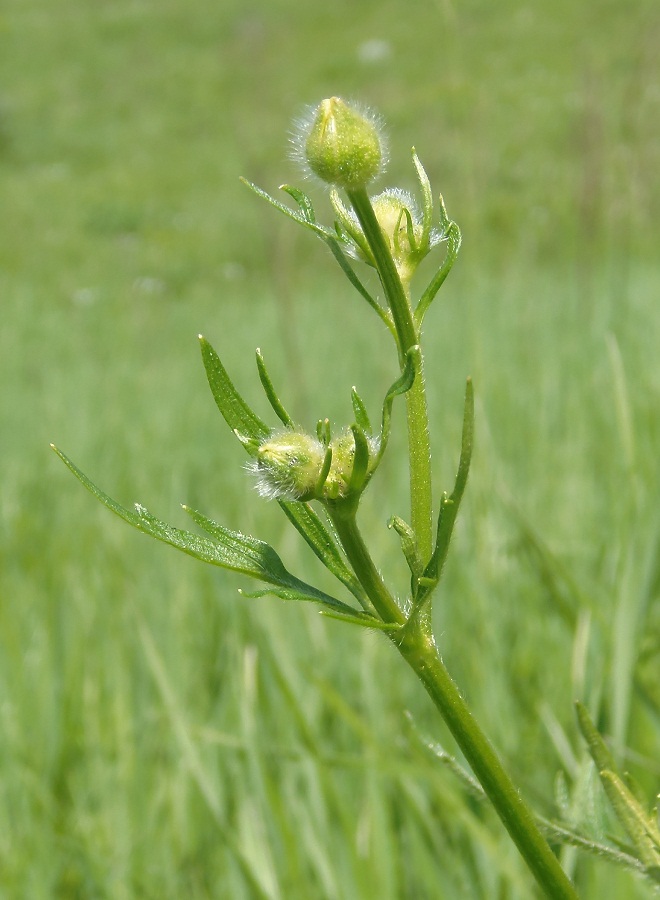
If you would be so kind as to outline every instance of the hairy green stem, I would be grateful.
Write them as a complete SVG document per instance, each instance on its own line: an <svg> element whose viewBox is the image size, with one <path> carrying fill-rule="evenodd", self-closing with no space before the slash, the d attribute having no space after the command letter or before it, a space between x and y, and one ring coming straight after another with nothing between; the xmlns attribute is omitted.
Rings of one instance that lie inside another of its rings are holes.
<svg viewBox="0 0 660 900"><path fill-rule="evenodd" d="M495 751L479 726L444 665L433 640L430 621L424 620L409 623L390 635L403 657L419 678L450 730L532 873L548 897L558 900L577 900L577 894L538 827L533 816L504 769ZM431 461L428 413L422 364L406 397L410 468L411 519L421 558L426 565L433 552ZM373 255L395 326L400 365L403 367L407 351L420 341L420 323L415 322L407 289L402 282L366 191L359 189L347 193ZM376 568L357 527L354 510L338 507L330 512L338 535L356 575L382 619L390 623L403 624L406 618Z"/></svg>
<svg viewBox="0 0 660 900"><path fill-rule="evenodd" d="M354 508L338 506L328 510L343 547L356 575L383 621L404 626L389 636L422 683L450 730L496 811L538 883L552 900L577 900L578 896L537 825L532 814L504 769L494 749L481 729L443 663L432 636L430 622L412 627L405 624L405 616L386 586L371 557L358 528Z"/></svg>
<svg viewBox="0 0 660 900"><path fill-rule="evenodd" d="M427 405L422 361L420 370L416 375L413 385L406 395L410 470L411 523L417 539L420 556L424 564L430 559L433 549L433 525L430 440ZM397 270L391 253L379 224L366 190L362 188L347 193L374 257L377 269L395 325L400 364L403 369L408 350L419 342L420 336L414 320L409 297Z"/></svg>
<svg viewBox="0 0 660 900"><path fill-rule="evenodd" d="M329 514L347 557L358 579L364 588L378 614L384 622L402 625L405 621L405 616L385 584L374 563L358 528L355 516L355 509L348 509L339 505L334 507L328 507Z"/></svg>
<svg viewBox="0 0 660 900"><path fill-rule="evenodd" d="M368 195L364 187L347 193L373 255L376 266L393 318L397 334L399 349L403 360L407 351L419 341L409 301L395 265L392 255L388 246Z"/></svg>
<svg viewBox="0 0 660 900"><path fill-rule="evenodd" d="M538 827L532 814L503 767L494 749L481 729L443 663L430 633L424 634L420 630L405 635L402 641L398 632L392 636L402 655L419 678L450 730L496 811L536 880L547 896L553 900L577 900L578 896L574 888Z"/></svg>
<svg viewBox="0 0 660 900"><path fill-rule="evenodd" d="M406 404L410 468L411 525L416 536L419 554L424 566L429 561L433 552L433 517L431 477L431 449L428 411L425 386L423 355L420 351L420 366L411 388L406 394Z"/></svg>

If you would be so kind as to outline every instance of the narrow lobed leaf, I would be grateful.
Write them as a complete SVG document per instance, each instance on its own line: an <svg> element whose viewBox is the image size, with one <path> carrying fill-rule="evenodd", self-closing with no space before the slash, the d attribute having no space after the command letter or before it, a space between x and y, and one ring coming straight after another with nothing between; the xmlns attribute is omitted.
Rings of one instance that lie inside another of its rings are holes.
<svg viewBox="0 0 660 900"><path fill-rule="evenodd" d="M330 609L351 615L360 614L354 608L307 584L288 572L275 550L267 544L254 538L238 535L242 540L254 547L255 552L266 564L260 580L265 581L288 593L287 600L292 598L317 602ZM198 525L213 537L219 540L223 540L225 534L236 535L223 526L215 522L199 512L184 505L184 509Z"/></svg>
<svg viewBox="0 0 660 900"><path fill-rule="evenodd" d="M264 361L261 351L257 347L256 354L256 359L259 377L263 388L267 398L276 415L285 426L289 427L293 427L294 423L281 402L275 391Z"/></svg>
<svg viewBox="0 0 660 900"><path fill-rule="evenodd" d="M347 587L360 603L365 611L372 613L373 608L364 590L355 576L346 564L337 543L327 528L309 504L289 501L278 501L285 514L307 543L316 556L333 575Z"/></svg>
<svg viewBox="0 0 660 900"><path fill-rule="evenodd" d="M403 371L398 379L392 384L385 397L382 409L380 445L378 457L380 459L385 451L389 438L393 402L396 396L406 393L413 385L416 373L420 369L421 361L421 350L419 345L414 345L407 352Z"/></svg>
<svg viewBox="0 0 660 900"><path fill-rule="evenodd" d="M95 484L60 450L54 447L54 451L86 488L110 510L140 531L204 561L263 580L279 583L289 575L274 550L262 542L218 526L214 535L215 541L170 525L158 519L137 503L134 510L127 509L111 498Z"/></svg>
<svg viewBox="0 0 660 900"><path fill-rule="evenodd" d="M420 589L418 601L421 605L430 599L432 589L439 581L446 558L455 522L468 478L473 446L474 426L474 398L472 382L469 378L466 384L461 452L452 496L443 495L439 513L435 548L432 556L424 572L424 577L430 580L427 589Z"/></svg>
<svg viewBox="0 0 660 900"><path fill-rule="evenodd" d="M237 392L216 352L204 338L200 337L202 355L212 393L223 416L232 430L244 436L242 442L249 454L270 434L270 430L252 410ZM334 576L346 586L366 610L371 611L371 605L359 583L344 561L336 542L319 518L307 504L288 501L278 501L280 506L318 558ZM325 419L320 425L322 433L330 442L330 423Z"/></svg>
<svg viewBox="0 0 660 900"><path fill-rule="evenodd" d="M355 386L353 386L351 390L351 397L353 409L357 425L368 435L372 435L372 429L368 414L364 403L359 395Z"/></svg>
<svg viewBox="0 0 660 900"><path fill-rule="evenodd" d="M398 516L392 516L388 523L388 527L392 528L399 536L403 553L411 573L411 587L413 596L416 592L418 580L422 576L423 567L418 548L416 537L411 526Z"/></svg>
<svg viewBox="0 0 660 900"><path fill-rule="evenodd" d="M368 472L370 453L370 449L369 442L363 430L356 424L351 427L355 444L355 450L353 460L353 464L348 486L349 492L357 492L361 490L366 481Z"/></svg>
<svg viewBox="0 0 660 900"><path fill-rule="evenodd" d="M425 253L429 243L433 220L433 199L431 185L425 170L414 148L412 150L412 157L418 180L422 197L423 223L423 234L421 249Z"/></svg>
<svg viewBox="0 0 660 900"><path fill-rule="evenodd" d="M402 626L396 623L388 623L367 614L362 615L356 614L352 616L321 610L321 615L330 618L347 623L391 633L401 630Z"/></svg>
<svg viewBox="0 0 660 900"><path fill-rule="evenodd" d="M316 217L311 199L303 191L288 184L280 185L280 189L290 195L299 206L302 216L309 224L316 224Z"/></svg>
<svg viewBox="0 0 660 900"><path fill-rule="evenodd" d="M609 800L618 818L634 844L640 858L647 868L652 868L660 866L660 852L657 848L652 832L653 826L648 815L615 772L608 770L603 770L599 774Z"/></svg>
<svg viewBox="0 0 660 900"><path fill-rule="evenodd" d="M329 236L334 237L330 230L317 224L314 218L308 218L309 210L307 209L303 212L297 211L282 203L251 182L244 178L240 178L241 182L249 188L256 194L291 219L309 229L319 236L325 238ZM300 204L300 201L305 196L302 191L283 185L283 189ZM301 197L299 199L292 194L293 190Z"/></svg>
<svg viewBox="0 0 660 900"><path fill-rule="evenodd" d="M391 315L388 310L383 308L373 297L355 273L340 245L340 241L333 237L328 236L325 240L329 248L343 272L353 286L367 302L382 320L390 332L395 336L395 331Z"/></svg>
<svg viewBox="0 0 660 900"><path fill-rule="evenodd" d="M310 229L327 244L343 272L352 284L361 295L377 313L389 330L393 333L393 325L387 311L379 305L362 283L351 266L341 248L338 233L317 223L310 199L300 190L289 185L284 185L280 188L290 195L298 204L300 212L294 210L282 203L248 180L241 178L241 182L261 198L296 222Z"/></svg>
<svg viewBox="0 0 660 900"><path fill-rule="evenodd" d="M260 442L270 434L270 430L240 395L233 384L217 353L204 337L199 335L200 347L209 385L217 406L228 425L233 432L237 432L246 437Z"/></svg>
<svg viewBox="0 0 660 900"><path fill-rule="evenodd" d="M414 317L417 328L421 328L425 315L451 270L460 250L462 239L461 233L458 225L448 219L442 196L440 201L442 216L443 234L447 241L447 250L445 259L422 294L415 309Z"/></svg>
<svg viewBox="0 0 660 900"><path fill-rule="evenodd" d="M253 537L229 530L188 507L183 507L197 524L212 536L213 540L168 524L156 517L138 503L133 510L126 509L110 497L95 484L63 453L53 445L53 450L87 489L110 510L138 530L199 560L258 579L289 592L290 596L297 599L314 601L333 611L353 616L359 613L352 607L301 581L287 571L275 550L267 544Z"/></svg>

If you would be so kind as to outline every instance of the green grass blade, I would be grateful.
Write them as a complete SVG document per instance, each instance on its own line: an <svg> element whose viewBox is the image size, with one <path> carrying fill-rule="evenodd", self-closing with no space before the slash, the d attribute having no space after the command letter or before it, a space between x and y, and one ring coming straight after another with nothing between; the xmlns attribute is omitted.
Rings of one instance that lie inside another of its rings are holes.
<svg viewBox="0 0 660 900"><path fill-rule="evenodd" d="M603 785L617 817L633 842L641 860L648 869L657 869L660 865L660 849L658 848L654 825L648 815L615 772L606 770L599 773Z"/></svg>
<svg viewBox="0 0 660 900"><path fill-rule="evenodd" d="M608 770L616 773L616 764L614 758L609 750L602 737L596 728L589 714L585 705L579 701L575 701L575 708L579 727L598 772Z"/></svg>

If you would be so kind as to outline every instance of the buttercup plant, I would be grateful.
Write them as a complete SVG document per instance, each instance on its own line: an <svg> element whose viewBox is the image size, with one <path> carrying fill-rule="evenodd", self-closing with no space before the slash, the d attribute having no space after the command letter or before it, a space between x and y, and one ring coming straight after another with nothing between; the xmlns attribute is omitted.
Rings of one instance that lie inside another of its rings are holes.
<svg viewBox="0 0 660 900"><path fill-rule="evenodd" d="M553 898L577 898L576 892L543 834L551 834L555 842L570 839L568 833L536 818L522 799L444 665L432 631L432 599L439 582L468 475L473 445L473 389L467 381L458 467L452 492L439 496L437 519L433 515L430 436L424 377L422 326L425 314L456 260L462 237L440 197L437 216L429 180L414 150L411 157L419 188L419 200L399 189L389 189L371 198L366 190L384 168L386 153L378 118L335 97L323 101L300 125L295 145L312 174L329 185L336 219L333 228L318 224L311 199L301 190L285 184L282 188L295 205L281 202L247 181L253 192L325 242L347 278L392 334L399 374L383 398L378 427L374 427L359 393L352 389L353 423L335 434L328 419L321 419L312 434L291 419L275 389L260 351L256 351L258 375L279 425L271 428L242 399L213 347L200 335L201 354L213 397L224 420L250 456L249 467L261 497L278 502L288 519L345 592L347 599L338 599L290 574L269 544L228 529L195 510L183 507L205 535L182 530L158 519L138 504L133 511L122 507L97 487L60 450L56 451L70 469L99 500L134 527L201 560L253 577L266 586L249 596L266 594L318 603L323 614L384 633L417 676L450 729L481 786L545 894ZM393 403L403 397L407 411L410 523L394 516L390 520L410 571L410 593L403 601L396 597L377 569L358 524L359 504L387 449ZM445 252L432 278L413 303L410 282L421 260L441 245ZM385 302L373 296L358 276L350 260L361 260L376 270ZM660 848L644 833L647 863ZM597 746L594 728L588 738Z"/></svg>

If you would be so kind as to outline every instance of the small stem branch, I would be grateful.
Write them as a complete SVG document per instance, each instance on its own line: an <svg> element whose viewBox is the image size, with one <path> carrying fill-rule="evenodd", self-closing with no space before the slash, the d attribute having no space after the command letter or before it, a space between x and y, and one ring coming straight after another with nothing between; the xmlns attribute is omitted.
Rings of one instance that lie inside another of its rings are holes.
<svg viewBox="0 0 660 900"><path fill-rule="evenodd" d="M405 621L404 614L389 591L375 565L357 526L354 509L346 510L340 506L332 507L328 506L328 512L347 557L358 579L364 588L378 614L384 622L402 625Z"/></svg>

